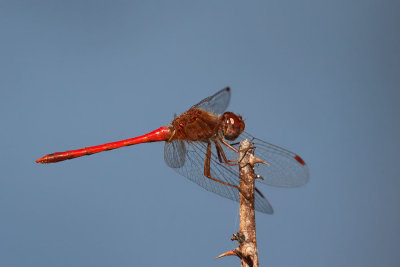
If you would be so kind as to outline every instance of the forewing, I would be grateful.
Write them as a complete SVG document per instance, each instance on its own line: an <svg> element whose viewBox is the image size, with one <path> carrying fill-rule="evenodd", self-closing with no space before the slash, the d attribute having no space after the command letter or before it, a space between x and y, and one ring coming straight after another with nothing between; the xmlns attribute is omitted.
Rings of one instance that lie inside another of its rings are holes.
<svg viewBox="0 0 400 267"><path fill-rule="evenodd" d="M272 186L285 187L295 187L303 185L307 183L309 179L309 171L307 166L303 160L296 154L285 149L266 142L256 138L245 132L243 132L239 138L234 142L239 142L245 139L247 139L252 142L255 148L255 156L267 162L270 165L261 164L257 164L254 171L261 176L263 180L259 179L258 181ZM234 147L238 148L237 143Z"/></svg>
<svg viewBox="0 0 400 267"><path fill-rule="evenodd" d="M230 98L230 88L226 87L213 95L204 99L200 102L192 107L193 108L198 108L206 111L215 113L216 114L221 114L225 111L229 104Z"/></svg>
<svg viewBox="0 0 400 267"><path fill-rule="evenodd" d="M196 183L207 190L217 194L221 196L235 201L239 201L239 193L237 189L214 181L204 176L204 167L206 154L207 144L200 142L192 142L177 140L165 144L164 154L166 163L181 175ZM220 163L217 156L215 146L213 143L210 166L211 176L224 182L234 185L239 186L239 174L237 166L229 166L224 163ZM273 213L273 209L268 201L261 193L256 191L255 196L255 209L261 212L270 214ZM184 155L178 155L184 151Z"/></svg>

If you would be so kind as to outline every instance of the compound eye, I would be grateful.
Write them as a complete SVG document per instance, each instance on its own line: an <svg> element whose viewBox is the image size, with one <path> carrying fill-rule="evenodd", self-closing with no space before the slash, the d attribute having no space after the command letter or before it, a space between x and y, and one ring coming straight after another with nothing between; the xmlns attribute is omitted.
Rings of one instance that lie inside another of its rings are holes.
<svg viewBox="0 0 400 267"><path fill-rule="evenodd" d="M223 114L223 119L222 117L223 123L223 129L222 129L225 139L230 140L234 140L241 134L245 127L245 125L241 117L242 116L238 116L231 112L227 112Z"/></svg>
<svg viewBox="0 0 400 267"><path fill-rule="evenodd" d="M235 123L235 122L234 118L231 117L227 119L227 124L230 124L234 125Z"/></svg>

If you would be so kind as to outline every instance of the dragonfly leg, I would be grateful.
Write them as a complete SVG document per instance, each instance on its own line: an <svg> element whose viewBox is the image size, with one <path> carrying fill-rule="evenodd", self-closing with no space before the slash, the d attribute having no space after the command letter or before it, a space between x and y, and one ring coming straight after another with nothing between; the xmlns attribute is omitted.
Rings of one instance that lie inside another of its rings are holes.
<svg viewBox="0 0 400 267"><path fill-rule="evenodd" d="M223 160L221 156L220 150L217 148L217 153L218 159L220 163L223 163Z"/></svg>
<svg viewBox="0 0 400 267"><path fill-rule="evenodd" d="M239 151L239 150L233 147L222 137L220 133L218 135L218 140L219 138L221 142L236 153L240 152ZM261 163L266 165L268 166L270 165L266 162L260 159L257 159L257 162L254 163ZM245 156L248 151L256 148L252 147L254 148L246 149L248 150L244 151L245 153L243 157ZM221 147L221 151L220 151L223 157L224 157L224 153ZM238 162L239 164L243 158L236 161ZM216 141L217 150L218 152L218 146ZM229 165L226 161L225 163L228 165ZM236 162L234 161L228 161L231 162ZM237 164L232 164L235 165L239 165Z"/></svg>
<svg viewBox="0 0 400 267"><path fill-rule="evenodd" d="M221 135L221 133L218 134L218 139L226 146L232 150L236 153L237 153L239 152L240 151L232 146L227 142L226 141Z"/></svg>
<svg viewBox="0 0 400 267"><path fill-rule="evenodd" d="M220 162L223 163L224 163L230 166L234 166L239 165L238 160L236 159L232 160L228 160L225 154L225 153L222 148L220 143L216 140L215 143L218 156ZM221 157L222 155L223 160L222 162Z"/></svg>
<svg viewBox="0 0 400 267"><path fill-rule="evenodd" d="M208 142L206 155L204 169L204 176L211 180L237 189L240 191L238 186L222 181L212 177L211 174L210 166L211 160L211 144L212 143Z"/></svg>
<svg viewBox="0 0 400 267"><path fill-rule="evenodd" d="M236 153L240 152L239 151L239 150L235 148L227 142L226 141L221 135L219 132L218 137L218 139L226 146L232 150ZM238 165L241 161L243 159L240 159L236 160L231 160L227 162L233 162L237 161L238 163L236 164L232 164L234 165ZM220 145L221 144L216 145L217 147L217 152L218 150L218 145L219 145L221 151L220 151L223 155L224 157L224 153ZM225 163L228 165L229 165L226 161ZM247 151L244 152L246 152L245 154L246 156ZM225 158L226 160L226 157Z"/></svg>

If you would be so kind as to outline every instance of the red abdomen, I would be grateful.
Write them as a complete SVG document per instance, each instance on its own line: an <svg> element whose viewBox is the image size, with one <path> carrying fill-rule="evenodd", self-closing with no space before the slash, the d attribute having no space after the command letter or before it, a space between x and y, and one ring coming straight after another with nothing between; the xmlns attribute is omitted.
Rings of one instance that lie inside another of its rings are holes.
<svg viewBox="0 0 400 267"><path fill-rule="evenodd" d="M127 146L143 143L151 142L164 141L168 140L170 136L170 129L167 127L162 127L152 132L148 133L144 135L133 138L115 142L108 143L96 146L88 147L80 149L67 151L63 152L58 152L47 155L36 160L36 162L44 164L49 163L53 163L66 160L97 153L122 147Z"/></svg>

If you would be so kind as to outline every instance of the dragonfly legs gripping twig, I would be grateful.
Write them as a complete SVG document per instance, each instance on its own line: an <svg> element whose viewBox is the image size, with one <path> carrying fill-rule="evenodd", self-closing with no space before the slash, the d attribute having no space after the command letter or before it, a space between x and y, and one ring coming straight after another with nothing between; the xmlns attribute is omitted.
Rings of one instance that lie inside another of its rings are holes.
<svg viewBox="0 0 400 267"><path fill-rule="evenodd" d="M231 184L228 183L212 177L211 174L210 166L211 164L211 144L212 143L208 142L204 168L204 176L216 182L232 187L237 189L240 191L239 187L235 185Z"/></svg>

